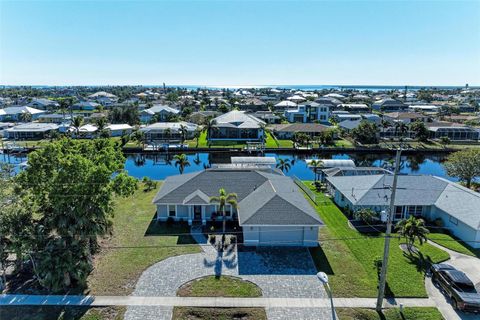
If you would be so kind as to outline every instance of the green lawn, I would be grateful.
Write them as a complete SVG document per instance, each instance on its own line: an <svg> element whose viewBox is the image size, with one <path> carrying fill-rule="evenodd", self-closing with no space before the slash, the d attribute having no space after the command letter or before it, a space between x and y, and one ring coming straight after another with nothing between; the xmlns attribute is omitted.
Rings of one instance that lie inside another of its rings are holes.
<svg viewBox="0 0 480 320"><path fill-rule="evenodd" d="M353 143L351 141L344 139L337 139L339 140L335 140L335 147L352 148L354 147Z"/></svg>
<svg viewBox="0 0 480 320"><path fill-rule="evenodd" d="M158 189L145 193L141 187L132 197L116 199L115 214L113 225L114 230L111 239L102 243L102 250L95 258L94 264L95 268L88 280L88 287L91 293L98 295L127 295L131 293L139 277L144 270L153 264L168 257L177 255L200 252L199 248L188 234L179 236L177 235L188 233L189 229L187 224L167 226L163 223L151 222L155 212L155 207L151 202Z"/></svg>
<svg viewBox="0 0 480 320"><path fill-rule="evenodd" d="M459 239L453 236L447 234L434 232L431 231L430 236L429 234L429 239L434 242L451 250L468 255L473 256L480 257L480 249L475 249L471 247L467 244L463 242Z"/></svg>
<svg viewBox="0 0 480 320"><path fill-rule="evenodd" d="M123 320L126 307L110 307L94 308L84 307L52 306L0 306L0 319L11 320L90 320Z"/></svg>
<svg viewBox="0 0 480 320"><path fill-rule="evenodd" d="M316 208L320 216L326 225L320 231L321 247L313 248L311 252L318 270L326 272L329 276L334 295L338 297L375 297L377 293L378 275L375 260L381 258L383 253L384 241L383 237L364 235L349 227L347 219L333 202L324 195L315 191L311 183L306 183L316 194L318 204ZM420 259L416 256L410 256L404 253L399 247L402 240L395 239L391 240L387 287L386 291L389 296L404 297L427 297L424 285L424 275L427 265L426 260L435 263L446 260L450 257L446 252L428 244L419 247L424 259Z"/></svg>
<svg viewBox="0 0 480 320"><path fill-rule="evenodd" d="M180 287L177 293L178 296L191 297L258 297L262 296L261 290L258 286L251 282L243 280L239 278L230 276L222 276L218 277L214 276L207 276L188 282Z"/></svg>
<svg viewBox="0 0 480 320"><path fill-rule="evenodd" d="M415 308L405 308L402 316L398 308L384 310L380 315L375 310L371 309L359 308L336 308L337 313L340 320L442 320L444 319L441 314L436 308L424 307L422 308L419 307Z"/></svg>
<svg viewBox="0 0 480 320"><path fill-rule="evenodd" d="M210 308L188 307L174 307L172 318L172 320L219 320L266 320L267 318L264 308Z"/></svg>

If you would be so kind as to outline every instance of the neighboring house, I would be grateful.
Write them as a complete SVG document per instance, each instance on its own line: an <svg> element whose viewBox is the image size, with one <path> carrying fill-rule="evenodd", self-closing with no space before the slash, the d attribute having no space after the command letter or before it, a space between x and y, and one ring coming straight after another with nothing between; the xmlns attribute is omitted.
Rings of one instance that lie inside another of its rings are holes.
<svg viewBox="0 0 480 320"><path fill-rule="evenodd" d="M129 135L132 133L133 127L127 124L111 124L107 126L106 127L105 129L109 131L111 137L116 137L124 135Z"/></svg>
<svg viewBox="0 0 480 320"><path fill-rule="evenodd" d="M356 128L360 125L362 121L361 119L356 119L358 120L344 120L338 123L338 127L342 129L348 133L349 132Z"/></svg>
<svg viewBox="0 0 480 320"><path fill-rule="evenodd" d="M434 105L410 105L408 108L409 111L416 112L417 112L438 113L441 109L441 107Z"/></svg>
<svg viewBox="0 0 480 320"><path fill-rule="evenodd" d="M374 175L391 174L393 173L383 168L377 167L332 167L330 168L322 169L322 177L324 182L326 178L330 177L345 176L357 176Z"/></svg>
<svg viewBox="0 0 480 320"><path fill-rule="evenodd" d="M274 105L276 111L277 110L282 111L291 108L295 108L297 107L297 103L288 100L284 100Z"/></svg>
<svg viewBox="0 0 480 320"><path fill-rule="evenodd" d="M395 199L394 222L412 215L421 216L430 221L441 219L446 229L459 238L475 248L480 248L480 216L477 211L480 206L480 194L466 188L458 184L436 176L418 175L399 175ZM393 175L342 176L327 177L327 188L339 207L346 208L355 211L364 208L372 209L380 215L382 211L388 212L391 191L389 187L393 181Z"/></svg>
<svg viewBox="0 0 480 320"><path fill-rule="evenodd" d="M268 105L264 102L261 100L257 98L248 98L236 104L237 107L242 110L253 111L253 112L258 111L267 111L268 109Z"/></svg>
<svg viewBox="0 0 480 320"><path fill-rule="evenodd" d="M338 105L338 108L347 111L351 113L366 113L370 112L370 108L367 104L363 104L359 103L357 104L342 104Z"/></svg>
<svg viewBox="0 0 480 320"><path fill-rule="evenodd" d="M220 115L221 113L217 111L197 111L199 112L194 112L188 116L188 120L193 123L198 124L204 124L210 118L214 118Z"/></svg>
<svg viewBox="0 0 480 320"><path fill-rule="evenodd" d="M55 109L61 106L60 105L58 102L47 99L41 98L33 98L31 102L27 105L30 107L43 110L54 109Z"/></svg>
<svg viewBox="0 0 480 320"><path fill-rule="evenodd" d="M282 124L272 125L270 128L274 134L278 139L292 139L295 133L303 133L309 135L310 137L314 137L319 135L324 132L332 128L328 126L316 123L294 123L292 124Z"/></svg>
<svg viewBox="0 0 480 320"><path fill-rule="evenodd" d="M464 141L471 140L476 141L480 139L480 132L476 129L466 126L443 126L439 124L435 124L427 126L430 134L430 139L439 139L443 137L447 137L451 140L466 140Z"/></svg>
<svg viewBox="0 0 480 320"><path fill-rule="evenodd" d="M184 122L164 122L154 123L139 130L145 133L145 141L148 143L153 143L169 141L181 141L182 137L181 128L183 125L187 131L186 139L192 139L195 131L200 127L194 123Z"/></svg>
<svg viewBox="0 0 480 320"><path fill-rule="evenodd" d="M170 218L176 221L184 220L190 224L199 222L204 225L209 221L217 221L222 219L222 214L219 209L218 205L210 203L210 197L218 195L219 189L223 188L228 192L236 193L238 198L238 205L236 209L227 204L226 213L227 219L237 221L242 229L244 244L250 246L306 246L311 247L318 246L318 235L319 227L323 225L316 211L305 198L302 192L292 179L273 169L222 167L186 174L167 177L152 202L157 206L156 220L165 221Z"/></svg>
<svg viewBox="0 0 480 320"><path fill-rule="evenodd" d="M254 113L252 115L266 123L273 124L277 124L281 122L281 117L270 111L258 111Z"/></svg>
<svg viewBox="0 0 480 320"><path fill-rule="evenodd" d="M149 123L154 119L158 121L165 121L169 119L171 117L179 114L180 110L171 107L166 105L154 105L154 106L148 109L142 110L140 113L140 118L141 122L145 123Z"/></svg>
<svg viewBox="0 0 480 320"><path fill-rule="evenodd" d="M18 125L4 130L4 138L8 139L21 140L39 140L47 138L50 133L58 130L58 125L50 123L43 123L31 122Z"/></svg>
<svg viewBox="0 0 480 320"><path fill-rule="evenodd" d="M55 114L41 114L38 118L39 121L45 123L55 123L59 124L65 122L70 122L71 118L72 117L68 114L62 115L64 114L59 114L53 113Z"/></svg>
<svg viewBox="0 0 480 320"><path fill-rule="evenodd" d="M332 118L333 118L339 123L340 123L347 120L352 121L361 120L362 118L362 116L358 114L342 113L333 113Z"/></svg>
<svg viewBox="0 0 480 320"><path fill-rule="evenodd" d="M77 129L72 126L69 127L68 130L72 135L72 136L79 138L86 138L91 139L96 137L97 135L98 127L91 124L87 124L82 126L79 128L79 136L77 137ZM63 131L63 130L64 129L60 130Z"/></svg>
<svg viewBox="0 0 480 320"><path fill-rule="evenodd" d="M99 107L100 105L100 104L95 102L89 101L82 101L72 105L72 109L75 110L89 111L93 111Z"/></svg>
<svg viewBox="0 0 480 320"><path fill-rule="evenodd" d="M389 112L404 111L408 109L408 105L407 105L400 101L394 99L388 98L373 102L372 108L375 110L385 112Z"/></svg>
<svg viewBox="0 0 480 320"><path fill-rule="evenodd" d="M245 113L244 111L233 110L225 114L221 115L213 120L214 124L212 129L209 133L208 138L210 140L224 140L247 141L258 141L263 140L264 134L263 127L266 123L250 114Z"/></svg>
<svg viewBox="0 0 480 320"><path fill-rule="evenodd" d="M0 121L9 122L13 122L11 121L17 122L22 121L22 114L30 114L31 116L31 120L35 120L42 114L46 113L46 111L26 106L9 106L0 110Z"/></svg>
<svg viewBox="0 0 480 320"><path fill-rule="evenodd" d="M117 102L118 101L118 97L113 94L102 91L101 92L97 92L93 94L88 96L88 99L96 102L99 103L104 106L109 106Z"/></svg>
<svg viewBox="0 0 480 320"><path fill-rule="evenodd" d="M284 115L288 122L298 122L305 123L318 122L327 123L330 116L330 109L329 105L325 104L320 104L316 102L308 102L300 103L296 109L289 109L284 111Z"/></svg>
<svg viewBox="0 0 480 320"><path fill-rule="evenodd" d="M390 113L386 113L384 114L384 118L385 120L393 123L394 122L402 122L406 124L409 124L416 121L420 121L425 123L429 121L430 121L430 117L427 116L420 113L406 112L392 112Z"/></svg>

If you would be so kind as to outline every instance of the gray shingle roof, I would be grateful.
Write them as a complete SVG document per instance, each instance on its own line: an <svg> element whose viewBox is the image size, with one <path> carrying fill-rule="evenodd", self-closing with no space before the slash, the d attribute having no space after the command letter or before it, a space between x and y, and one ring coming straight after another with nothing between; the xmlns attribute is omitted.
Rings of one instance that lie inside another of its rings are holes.
<svg viewBox="0 0 480 320"><path fill-rule="evenodd" d="M152 202L156 204L193 204L210 203L204 201L218 194L219 188L224 188L227 193L236 193L238 198L238 211L240 225L319 225L323 224L315 210L305 198L292 179L274 171L255 169L229 169L212 169L195 173L168 177Z"/></svg>

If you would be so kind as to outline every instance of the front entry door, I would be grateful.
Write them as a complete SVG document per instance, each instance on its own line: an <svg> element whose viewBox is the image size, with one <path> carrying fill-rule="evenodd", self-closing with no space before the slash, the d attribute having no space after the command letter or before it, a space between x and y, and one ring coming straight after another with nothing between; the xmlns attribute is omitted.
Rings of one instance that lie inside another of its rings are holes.
<svg viewBox="0 0 480 320"><path fill-rule="evenodd" d="M194 220L201 220L201 206L194 206Z"/></svg>

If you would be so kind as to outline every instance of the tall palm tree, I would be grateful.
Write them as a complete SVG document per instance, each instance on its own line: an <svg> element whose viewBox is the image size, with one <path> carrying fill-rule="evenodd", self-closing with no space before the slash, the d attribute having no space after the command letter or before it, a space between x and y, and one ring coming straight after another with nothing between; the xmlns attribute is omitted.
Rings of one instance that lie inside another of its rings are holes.
<svg viewBox="0 0 480 320"><path fill-rule="evenodd" d="M183 144L185 141L187 137L188 131L187 132L187 128L184 124L180 125L179 132L181 136L181 143Z"/></svg>
<svg viewBox="0 0 480 320"><path fill-rule="evenodd" d="M84 120L83 121L83 117L78 116L73 118L72 125L75 129L76 133L76 137L78 138L80 133L80 128L83 124Z"/></svg>
<svg viewBox="0 0 480 320"><path fill-rule="evenodd" d="M175 167L178 167L179 169L180 174L183 174L185 167L191 166L190 165L190 163L186 155L187 154L178 154L173 157L173 158L175 161Z"/></svg>
<svg viewBox="0 0 480 320"><path fill-rule="evenodd" d="M323 165L323 161L314 159L310 161L309 166L313 167L314 173L314 181L317 181L318 169L319 167L320 169Z"/></svg>
<svg viewBox="0 0 480 320"><path fill-rule="evenodd" d="M405 238L407 242L407 247L409 252L412 253L412 248L414 243L416 239L419 241L420 245L427 241L427 235L429 231L425 226L424 220L420 218L416 218L416 217L412 215L407 219L403 219L399 221L396 225L396 230L397 228L399 234Z"/></svg>
<svg viewBox="0 0 480 320"><path fill-rule="evenodd" d="M281 171L286 173L290 170L291 166L291 163L289 159L285 159L279 158L277 164L276 163L276 168L280 169Z"/></svg>
<svg viewBox="0 0 480 320"><path fill-rule="evenodd" d="M201 130L197 128L194 132L193 136L196 141L196 148L198 148L199 143L199 139L201 136L202 131Z"/></svg>
<svg viewBox="0 0 480 320"><path fill-rule="evenodd" d="M232 206L232 207L236 209L238 204L237 201L237 194L235 193L227 193L224 188L220 188L222 189L219 189L219 196L214 196L210 197L210 203L218 204L219 208L222 212L223 216L223 235L225 235L226 225L226 215L225 206L228 204ZM221 238L224 239L224 237Z"/></svg>
<svg viewBox="0 0 480 320"><path fill-rule="evenodd" d="M166 128L164 131L164 137L168 137L168 140L170 140L172 132L172 130L170 128Z"/></svg>

